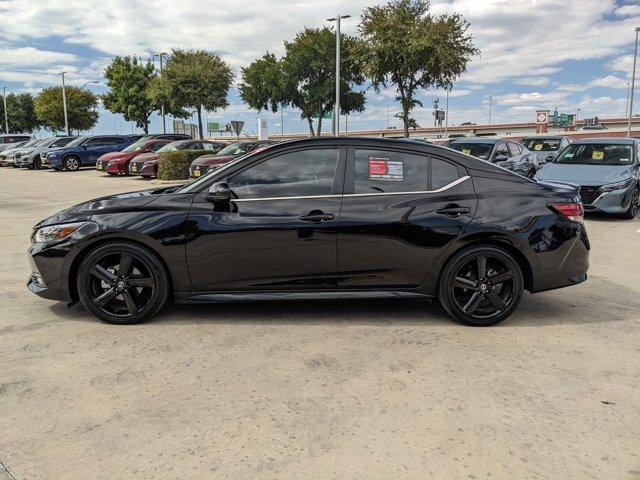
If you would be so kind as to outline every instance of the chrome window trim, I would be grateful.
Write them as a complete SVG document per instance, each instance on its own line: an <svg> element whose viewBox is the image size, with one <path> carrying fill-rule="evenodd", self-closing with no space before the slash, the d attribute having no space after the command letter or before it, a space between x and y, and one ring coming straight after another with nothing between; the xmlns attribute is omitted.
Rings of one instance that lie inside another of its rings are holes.
<svg viewBox="0 0 640 480"><path fill-rule="evenodd" d="M242 202L257 201L278 200L301 199L328 198L358 197L392 195L406 195L427 194L440 193L449 189L470 179L470 176L466 175L436 190L424 191L400 192L388 192L366 193L358 194L328 195L299 196L283 197L270 197L250 199L232 199L231 202Z"/></svg>

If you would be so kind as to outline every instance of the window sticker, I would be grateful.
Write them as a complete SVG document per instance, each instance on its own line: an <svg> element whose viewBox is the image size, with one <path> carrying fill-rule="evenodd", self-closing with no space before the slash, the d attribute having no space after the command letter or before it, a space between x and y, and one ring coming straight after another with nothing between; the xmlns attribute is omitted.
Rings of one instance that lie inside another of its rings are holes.
<svg viewBox="0 0 640 480"><path fill-rule="evenodd" d="M630 159L628 158L620 158L620 162L630 162Z"/></svg>
<svg viewBox="0 0 640 480"><path fill-rule="evenodd" d="M539 151L542 150L543 144L539 143L534 145L534 149L535 151Z"/></svg>
<svg viewBox="0 0 640 480"><path fill-rule="evenodd" d="M374 180L399 181L403 181L403 161L392 161L387 158L381 158L369 157L369 179Z"/></svg>
<svg viewBox="0 0 640 480"><path fill-rule="evenodd" d="M463 148L462 151L463 154L470 155L471 151L471 150L467 148Z"/></svg>
<svg viewBox="0 0 640 480"><path fill-rule="evenodd" d="M594 150L592 153L592 159L595 160L603 160L604 158L604 151L602 151Z"/></svg>

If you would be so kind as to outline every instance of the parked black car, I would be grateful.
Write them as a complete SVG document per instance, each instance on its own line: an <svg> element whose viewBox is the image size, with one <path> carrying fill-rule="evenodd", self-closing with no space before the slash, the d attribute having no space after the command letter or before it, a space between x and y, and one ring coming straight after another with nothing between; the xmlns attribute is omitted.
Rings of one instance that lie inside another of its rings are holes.
<svg viewBox="0 0 640 480"><path fill-rule="evenodd" d="M495 164L526 177L532 179L540 167L537 156L522 145L517 142L495 138L493 139L484 137L482 138L468 138L456 140L449 143L447 147Z"/></svg>
<svg viewBox="0 0 640 480"><path fill-rule="evenodd" d="M586 280L589 245L582 219L583 210L574 188L539 184L478 159L436 146L398 140L354 138L322 138L286 142L241 158L183 186L104 197L62 211L34 226L30 251L32 271L27 287L42 297L69 302L81 301L93 314L110 323L135 323L151 318L170 297L177 302L199 302L236 300L386 297L395 298L436 298L455 319L475 325L490 325L505 319L516 309L524 289L535 292L572 285Z"/></svg>

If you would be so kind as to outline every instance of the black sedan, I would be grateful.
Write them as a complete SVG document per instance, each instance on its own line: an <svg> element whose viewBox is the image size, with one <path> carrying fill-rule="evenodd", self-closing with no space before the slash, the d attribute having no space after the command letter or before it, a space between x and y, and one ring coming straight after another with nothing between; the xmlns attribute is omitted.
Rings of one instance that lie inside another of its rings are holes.
<svg viewBox="0 0 640 480"><path fill-rule="evenodd" d="M502 139L493 139L482 137L468 138L456 140L446 145L450 148L495 164L526 177L532 179L541 166L537 156L522 145L516 142Z"/></svg>
<svg viewBox="0 0 640 480"><path fill-rule="evenodd" d="M32 271L27 288L42 297L72 303L80 300L93 314L110 323L136 323L152 317L170 297L174 302L210 302L240 300L386 297L391 298L436 298L455 319L474 325L490 325L505 319L516 309L524 289L535 292L577 284L587 279L589 245L575 188L538 184L488 163L438 146L397 140L340 138L290 141L236 160L184 186L117 195L88 201L49 217L34 227L30 252Z"/></svg>

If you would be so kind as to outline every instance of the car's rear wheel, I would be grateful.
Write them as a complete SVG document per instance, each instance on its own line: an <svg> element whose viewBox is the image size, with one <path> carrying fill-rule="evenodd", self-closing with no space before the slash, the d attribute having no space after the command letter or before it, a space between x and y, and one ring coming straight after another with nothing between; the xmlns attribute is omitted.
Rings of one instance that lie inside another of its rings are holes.
<svg viewBox="0 0 640 480"><path fill-rule="evenodd" d="M136 244L125 242L113 242L98 247L89 253L82 263L77 276L77 284L80 300L85 307L107 323L122 324L133 324L147 320L160 310L167 300L169 292L169 279L163 264L153 252Z"/></svg>
<svg viewBox="0 0 640 480"><path fill-rule="evenodd" d="M634 191L632 196L630 205L626 212L622 216L626 219L630 219L630 220L635 218L640 208L640 187L637 187Z"/></svg>
<svg viewBox="0 0 640 480"><path fill-rule="evenodd" d="M64 164L64 168L68 171L75 171L79 170L80 166L80 160L78 157L74 156L70 156L65 159Z"/></svg>
<svg viewBox="0 0 640 480"><path fill-rule="evenodd" d="M41 160L39 155L36 155L33 160L32 168L35 170L37 170L41 169Z"/></svg>
<svg viewBox="0 0 640 480"><path fill-rule="evenodd" d="M523 275L517 261L507 252L494 246L475 246L459 252L448 262L441 275L438 293L438 297L445 310L458 320L464 323L477 326L486 326L498 323L510 316L519 304L524 287Z"/></svg>
<svg viewBox="0 0 640 480"><path fill-rule="evenodd" d="M128 176L131 174L130 171L130 162L126 162L124 168L124 173L127 177Z"/></svg>

